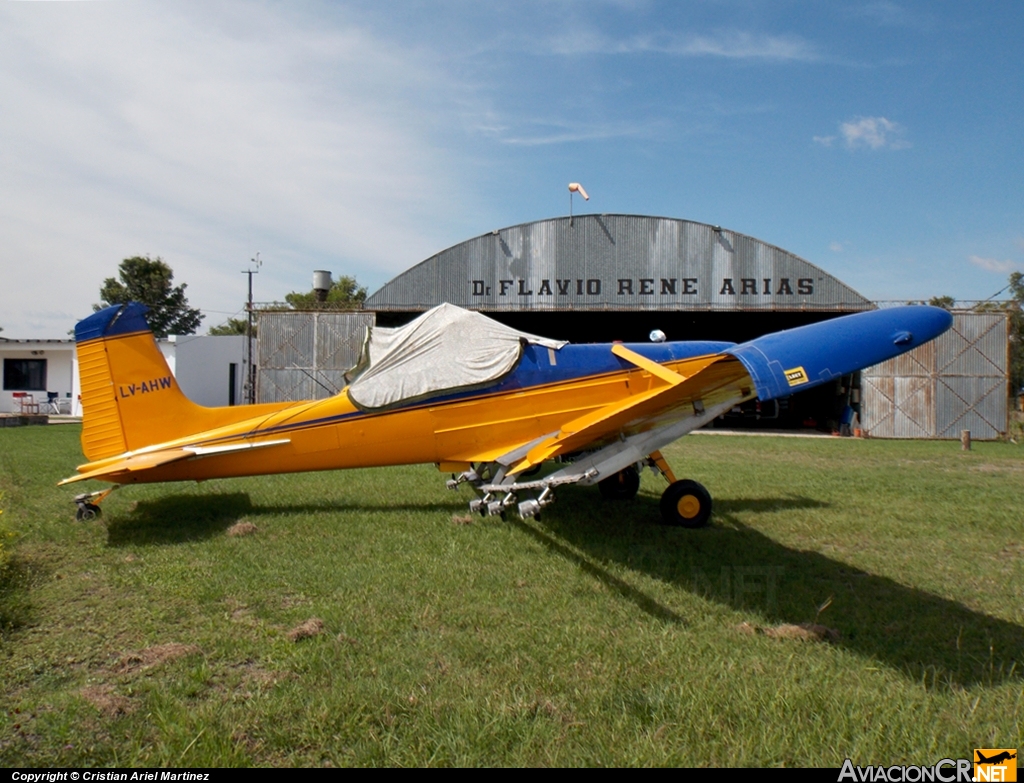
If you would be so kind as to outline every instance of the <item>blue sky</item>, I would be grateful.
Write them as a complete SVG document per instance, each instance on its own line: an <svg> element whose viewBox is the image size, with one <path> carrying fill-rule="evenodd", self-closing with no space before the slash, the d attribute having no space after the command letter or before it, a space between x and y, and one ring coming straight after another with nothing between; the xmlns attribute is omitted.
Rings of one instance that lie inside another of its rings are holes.
<svg viewBox="0 0 1024 783"><path fill-rule="evenodd" d="M808 259L872 299L986 298L1004 286L1009 272L1024 269L1024 77L1024 14L1019 3L865 2L620 2L157 3L111 2L5 2L0 8L0 320L5 337L60 337L90 311L102 282L126 255L163 256L212 325L241 310L247 261L259 251L265 264L254 286L261 301L310 287L313 268L354 275L372 291L401 271L450 245L496 228L568 213L568 181L583 182L592 200L578 211L663 215L712 223L768 241Z"/></svg>

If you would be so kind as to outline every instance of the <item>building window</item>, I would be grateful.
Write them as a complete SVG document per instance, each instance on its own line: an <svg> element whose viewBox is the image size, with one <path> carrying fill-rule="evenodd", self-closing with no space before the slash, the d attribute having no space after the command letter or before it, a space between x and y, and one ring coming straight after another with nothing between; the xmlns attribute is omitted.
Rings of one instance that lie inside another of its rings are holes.
<svg viewBox="0 0 1024 783"><path fill-rule="evenodd" d="M3 389L18 391L47 391L46 378L46 359L17 359L5 358L3 366Z"/></svg>

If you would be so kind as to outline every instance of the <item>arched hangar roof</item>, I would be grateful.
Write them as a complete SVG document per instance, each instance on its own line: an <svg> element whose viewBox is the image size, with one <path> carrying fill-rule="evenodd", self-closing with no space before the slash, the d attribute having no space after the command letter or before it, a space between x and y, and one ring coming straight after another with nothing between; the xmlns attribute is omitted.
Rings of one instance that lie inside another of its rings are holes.
<svg viewBox="0 0 1024 783"><path fill-rule="evenodd" d="M785 311L852 312L874 308L873 304L844 283L800 257L749 236L715 226L673 218L608 214L553 218L496 230L445 249L396 277L367 299L365 308L380 311L422 311L443 302L489 312L585 310L622 311Z"/></svg>

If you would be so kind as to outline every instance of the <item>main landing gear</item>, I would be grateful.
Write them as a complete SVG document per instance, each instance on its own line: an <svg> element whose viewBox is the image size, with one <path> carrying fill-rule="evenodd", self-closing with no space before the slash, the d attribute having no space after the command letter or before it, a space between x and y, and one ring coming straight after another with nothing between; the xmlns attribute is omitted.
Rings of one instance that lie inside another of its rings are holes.
<svg viewBox="0 0 1024 783"><path fill-rule="evenodd" d="M708 525L712 510L712 499L707 489L694 480L677 480L660 452L653 452L647 460L647 465L664 476L669 483L660 501L660 509L663 522L668 525L696 528ZM640 484L640 477L636 466L632 465L597 483L602 497L608 500L629 500L637 494Z"/></svg>
<svg viewBox="0 0 1024 783"><path fill-rule="evenodd" d="M506 478L506 466L477 465L447 481L447 487L454 491L463 483L470 483L481 495L469 503L470 511L485 516L505 516L506 510L516 510L522 519L538 518L542 509L554 502L554 489L562 485L582 483L586 485L596 483L603 498L614 501L630 500L637 495L640 485L640 472L645 466L662 474L669 483L660 501L661 518L665 524L697 529L708 524L712 511L712 500L708 490L696 481L677 479L660 452L654 451L646 458L602 479L597 468L584 462L577 474L564 469L539 479L522 481L520 476ZM519 498L527 492L534 497Z"/></svg>
<svg viewBox="0 0 1024 783"><path fill-rule="evenodd" d="M704 486L694 480L680 480L672 483L663 493L660 503L660 511L665 524L690 528L704 527L709 521L712 510L712 498Z"/></svg>
<svg viewBox="0 0 1024 783"><path fill-rule="evenodd" d="M635 466L630 465L617 473L598 482L598 486L601 496L607 500L629 500L636 496L640 486L640 474Z"/></svg>
<svg viewBox="0 0 1024 783"><path fill-rule="evenodd" d="M101 517L102 512L99 504L111 493L119 487L116 485L107 489L94 492L77 495L74 499L76 506L76 521L92 521Z"/></svg>

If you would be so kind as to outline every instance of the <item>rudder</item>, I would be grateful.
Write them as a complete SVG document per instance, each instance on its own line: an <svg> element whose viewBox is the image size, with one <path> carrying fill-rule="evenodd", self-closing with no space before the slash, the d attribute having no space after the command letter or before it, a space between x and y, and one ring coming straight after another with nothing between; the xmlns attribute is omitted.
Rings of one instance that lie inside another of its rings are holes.
<svg viewBox="0 0 1024 783"><path fill-rule="evenodd" d="M78 322L75 331L83 409L82 448L87 459L95 461L185 435L184 428L207 410L190 401L181 391L144 318L147 307L134 303L110 306Z"/></svg>

